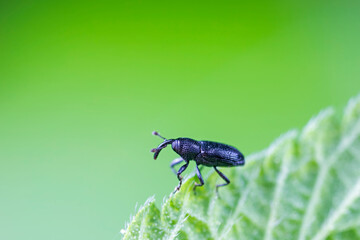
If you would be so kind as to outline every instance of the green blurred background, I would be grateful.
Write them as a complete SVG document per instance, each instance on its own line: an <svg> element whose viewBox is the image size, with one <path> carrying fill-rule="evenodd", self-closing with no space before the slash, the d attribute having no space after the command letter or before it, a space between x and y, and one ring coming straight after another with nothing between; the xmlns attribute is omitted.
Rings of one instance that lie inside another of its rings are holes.
<svg viewBox="0 0 360 240"><path fill-rule="evenodd" d="M98 1L0 1L0 239L8 240L17 239L113 239L135 211L135 203L142 204L150 196L155 195L158 204L177 186L177 180L169 168L169 162L177 156L169 149L164 150L157 161L153 160L150 150L162 141L150 134L156 129L167 138L188 137L225 142L238 147L246 155L264 148L283 132L293 128L301 128L313 115L326 106L333 105L340 109L349 98L360 92L360 1L276 1L190 2ZM193 162L186 173L192 173Z"/></svg>

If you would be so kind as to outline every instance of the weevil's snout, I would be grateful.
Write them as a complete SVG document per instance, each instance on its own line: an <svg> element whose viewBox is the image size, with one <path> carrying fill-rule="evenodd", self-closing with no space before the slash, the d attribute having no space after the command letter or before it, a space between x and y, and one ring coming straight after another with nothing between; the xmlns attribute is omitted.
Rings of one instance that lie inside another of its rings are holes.
<svg viewBox="0 0 360 240"><path fill-rule="evenodd" d="M154 160L156 160L159 154L162 149L163 148L157 147L159 148L155 148L151 149L151 153L152 151L154 154Z"/></svg>
<svg viewBox="0 0 360 240"><path fill-rule="evenodd" d="M151 149L151 152L154 152L154 160L156 160L161 150L167 146L167 145L172 143L174 141L173 139L167 140L167 139L156 148Z"/></svg>
<svg viewBox="0 0 360 240"><path fill-rule="evenodd" d="M162 149L153 149L154 151L153 150L154 154L154 160L156 160L161 150Z"/></svg>
<svg viewBox="0 0 360 240"><path fill-rule="evenodd" d="M154 154L154 160L156 160L160 151L162 150L158 148L154 148L150 150L152 151L151 152L155 153Z"/></svg>

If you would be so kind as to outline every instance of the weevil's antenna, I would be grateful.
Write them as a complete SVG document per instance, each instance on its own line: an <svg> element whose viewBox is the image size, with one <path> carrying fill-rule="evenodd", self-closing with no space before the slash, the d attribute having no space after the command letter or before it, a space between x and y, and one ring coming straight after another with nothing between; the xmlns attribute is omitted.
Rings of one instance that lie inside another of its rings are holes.
<svg viewBox="0 0 360 240"><path fill-rule="evenodd" d="M158 136L163 139L166 140L167 140L167 139L161 136L157 131L153 131L152 134Z"/></svg>

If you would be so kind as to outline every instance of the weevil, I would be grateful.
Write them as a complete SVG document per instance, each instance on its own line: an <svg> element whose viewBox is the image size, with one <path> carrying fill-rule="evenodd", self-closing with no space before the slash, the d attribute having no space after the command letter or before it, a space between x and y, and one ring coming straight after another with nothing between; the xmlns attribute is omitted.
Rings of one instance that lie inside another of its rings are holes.
<svg viewBox="0 0 360 240"><path fill-rule="evenodd" d="M156 160L161 150L171 144L172 148L180 157L172 161L170 165L172 171L176 174L180 184L175 188L175 192L181 188L182 182L182 178L181 174L185 171L189 164L189 160L194 160L196 164L196 173L200 183L195 183L193 190L195 191L196 187L200 187L205 184L198 166L202 165L212 167L226 183L222 184L216 185L216 192L218 195L218 188L230 184L230 180L221 172L216 167L228 167L241 166L245 164L245 159L242 153L234 147L221 143L210 141L199 141L189 138L166 139L157 132L155 130L152 134L158 136L164 140L158 147L151 150L154 154L154 160ZM174 167L182 162L186 163L181 166L177 172L176 172Z"/></svg>

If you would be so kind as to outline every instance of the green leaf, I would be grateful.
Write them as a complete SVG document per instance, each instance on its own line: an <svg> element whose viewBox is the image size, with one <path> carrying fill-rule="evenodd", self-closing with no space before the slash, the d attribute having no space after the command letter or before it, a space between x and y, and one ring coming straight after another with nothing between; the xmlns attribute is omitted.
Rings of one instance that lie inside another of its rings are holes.
<svg viewBox="0 0 360 240"><path fill-rule="evenodd" d="M179 192L172 194L162 205L161 211L154 205L154 199L150 198L131 221L124 233L124 239L262 239L304 239L360 239L360 96L350 100L340 121L336 116L333 109L326 109L310 121L301 132L291 131L277 139L268 149L248 157L245 167L223 168L222 172L232 181L230 185L220 189L220 199L215 195L215 185L221 183L222 179L213 171L207 176L204 188L198 188L195 195L192 189L195 181L199 181L193 175L186 180Z"/></svg>

